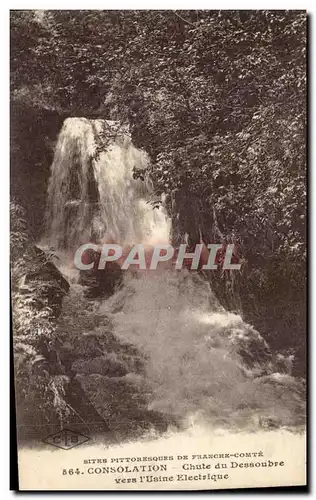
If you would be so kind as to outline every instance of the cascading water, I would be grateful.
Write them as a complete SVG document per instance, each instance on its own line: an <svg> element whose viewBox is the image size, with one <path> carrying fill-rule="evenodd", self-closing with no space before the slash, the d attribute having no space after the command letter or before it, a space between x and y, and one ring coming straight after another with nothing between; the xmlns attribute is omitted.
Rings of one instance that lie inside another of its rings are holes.
<svg viewBox="0 0 316 500"><path fill-rule="evenodd" d="M108 300L95 300L93 307L96 315L111 322L113 334L121 341L134 345L144 356L146 362L138 383L145 388L149 409L171 416L180 422L198 419L216 426L247 428L291 426L298 427L304 424L304 390L301 382L290 376L287 360L272 354L262 337L238 315L227 312L219 304L205 279L197 273L187 271L162 270L135 274L125 271L124 282ZM145 169L148 161L145 154L134 147L127 131L111 136L107 150L96 156L98 137L106 127L110 129L116 125L100 120L93 121L81 118L66 119L58 140L49 183L46 243L56 248L62 248L71 255L79 244L94 240L98 242L109 241L123 245L165 243L169 241L170 221L162 209L153 209L148 202L151 190L150 184L133 178L133 168ZM67 305L67 317L72 316L72 326L82 335L82 310L76 324L77 309L82 306L82 287L73 283ZM71 265L69 261L60 268L70 277ZM97 327L98 335L102 335L102 320Z"/></svg>
<svg viewBox="0 0 316 500"><path fill-rule="evenodd" d="M148 203L151 189L150 182L133 179L133 169L146 169L148 159L145 153L135 148L126 129L119 129L116 123L103 120L89 120L82 118L70 118L65 121L58 140L51 170L51 177L48 190L48 209L46 219L46 228L47 244L68 250L93 239L100 242L112 240L121 245L140 243L152 243L157 239L165 242L169 240L170 225L162 210L153 210ZM106 151L96 154L97 138L102 133L109 133L111 141Z"/></svg>

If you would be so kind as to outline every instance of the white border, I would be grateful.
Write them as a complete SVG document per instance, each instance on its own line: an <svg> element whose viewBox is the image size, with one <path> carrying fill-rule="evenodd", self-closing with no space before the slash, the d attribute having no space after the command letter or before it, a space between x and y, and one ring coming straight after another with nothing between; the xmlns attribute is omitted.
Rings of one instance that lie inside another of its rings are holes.
<svg viewBox="0 0 316 500"><path fill-rule="evenodd" d="M313 148L316 142L315 131L313 124L315 117L315 97L312 91L312 81L316 86L315 40L313 35L315 6L312 1L285 1L277 0L261 1L245 0L237 2L229 0L224 0L213 2L202 0L197 0L193 2L173 0L148 1L138 0L131 1L117 0L113 2L108 2L97 0L84 1L80 0L75 1L55 0L54 2L42 0L20 1L2 2L0 9L1 35L0 46L1 57L0 61L1 75L1 110L2 118L1 143L0 220L0 233L1 239L0 252L0 284L1 288L0 305L1 309L0 316L1 329L0 334L1 344L0 351L2 356L0 364L1 397L0 426L1 443L0 466L0 483L1 499L11 498L13 492L9 492L9 378L9 295L8 291L9 281L8 265L9 247L9 209L9 167L9 103L8 99L9 83L8 77L9 73L9 9L162 9L288 9L306 9L310 15L309 82L310 99L309 120L310 134L309 141L310 153L309 162L310 176L309 180L310 206L309 222L310 228L310 241L311 245L309 255L311 274L311 286L315 288L316 268L312 266L315 248L314 241L316 220L313 196L315 184ZM310 348L312 345L312 354L310 358L310 385L315 381L313 365L316 359L316 344L313 340L314 329L314 316L312 312L316 310L316 296L312 293L310 303L311 321L309 334ZM310 392L310 425L315 412L315 385ZM278 498L286 494L260 494L260 489L257 494L267 499ZM316 467L312 460L310 472L310 482L315 477ZM75 494L71 496L90 498L92 494ZM314 438L310 443L310 452L315 448ZM164 497L171 495L163 492ZM42 494L36 494L38 499ZM243 494L242 489L238 495ZM230 495L229 492L222 495Z"/></svg>
<svg viewBox="0 0 316 500"><path fill-rule="evenodd" d="M251 10L255 9L288 10L292 9L297 10L305 9L311 11L312 7L312 2L307 0L300 2L292 0L281 0L275 1L271 0L261 1L241 0L237 3L236 1L230 0L213 1L197 0L195 2L183 0L159 0L161 1L150 0L146 1L142 0L117 0L114 2L107 2L99 0L92 0L89 2L81 0L71 1L56 0L53 2L45 0L34 0L30 1L22 0L10 2L9 9L85 9L89 10L98 9L112 9L116 10L123 9L145 9L168 10L175 9L179 10L188 9L205 9L214 10L221 9L238 10L247 9Z"/></svg>

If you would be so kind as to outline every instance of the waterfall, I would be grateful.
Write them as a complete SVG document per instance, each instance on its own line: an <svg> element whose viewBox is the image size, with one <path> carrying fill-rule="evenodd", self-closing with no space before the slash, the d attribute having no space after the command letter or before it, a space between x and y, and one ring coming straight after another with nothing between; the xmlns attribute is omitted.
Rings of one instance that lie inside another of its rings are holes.
<svg viewBox="0 0 316 500"><path fill-rule="evenodd" d="M115 338L133 345L144 354L146 361L144 371L133 378L147 393L148 408L174 417L183 423L198 418L213 425L242 428L297 426L304 424L304 385L290 374L290 359L271 352L266 342L252 326L245 323L239 315L227 312L218 302L205 278L197 272L164 270L138 273L125 272L123 283L110 298L95 302L94 307L97 315L106 318L106 329L110 320ZM153 191L149 180L134 180L133 169L145 170L148 163L147 155L133 146L129 133L113 122L80 118L70 118L65 121L56 146L48 192L46 241L54 247L74 251L77 245L91 241L102 242L111 241L123 245L165 243L169 241L170 221L163 208L153 209L149 202ZM76 318L78 284L72 287L67 314L72 317L72 329ZM105 150L98 154L99 140L108 138ZM76 327L79 335L84 334L81 318ZM98 322L97 332L102 335L102 327Z"/></svg>
<svg viewBox="0 0 316 500"><path fill-rule="evenodd" d="M69 118L65 121L58 139L52 166L48 192L48 208L46 216L46 243L53 247L74 250L81 244L91 241L102 242L112 241L123 246L139 243L150 244L157 242L165 242L169 241L170 223L162 208L153 210L149 202L152 191L150 181L134 180L133 175L134 169L145 170L148 164L147 154L134 147L127 129L120 127L117 123L103 120L90 120L83 118ZM107 149L97 154L98 140L103 134L110 140Z"/></svg>

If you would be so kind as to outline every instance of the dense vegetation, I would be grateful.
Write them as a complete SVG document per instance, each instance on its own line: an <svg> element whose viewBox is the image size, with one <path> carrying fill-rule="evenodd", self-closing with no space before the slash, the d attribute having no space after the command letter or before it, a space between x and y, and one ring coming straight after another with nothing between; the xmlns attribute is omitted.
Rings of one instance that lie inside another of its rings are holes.
<svg viewBox="0 0 316 500"><path fill-rule="evenodd" d="M294 368L296 374L304 374L305 302L305 256L306 81L306 13L296 11L12 11L11 16L11 37L12 105L68 116L91 116L109 118L129 123L135 144L149 152L152 161L150 173L157 193L166 193L177 241L187 231L193 244L203 236L204 242L235 242L243 262L241 273L219 273L211 277L214 288L222 301L229 308L242 310L245 316L257 326L274 348L292 350L296 357ZM21 149L21 138L14 137L14 149ZM31 166L24 176L26 184Z"/></svg>

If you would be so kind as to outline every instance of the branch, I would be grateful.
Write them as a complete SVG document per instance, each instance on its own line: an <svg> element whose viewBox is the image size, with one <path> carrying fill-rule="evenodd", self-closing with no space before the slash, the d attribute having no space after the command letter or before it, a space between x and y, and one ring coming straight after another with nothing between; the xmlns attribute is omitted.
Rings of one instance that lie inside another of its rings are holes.
<svg viewBox="0 0 316 500"><path fill-rule="evenodd" d="M181 19L181 20L190 25L194 27L196 27L196 25L185 19L175 11L173 11L175 15Z"/></svg>

